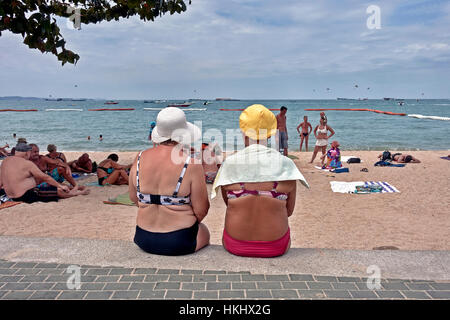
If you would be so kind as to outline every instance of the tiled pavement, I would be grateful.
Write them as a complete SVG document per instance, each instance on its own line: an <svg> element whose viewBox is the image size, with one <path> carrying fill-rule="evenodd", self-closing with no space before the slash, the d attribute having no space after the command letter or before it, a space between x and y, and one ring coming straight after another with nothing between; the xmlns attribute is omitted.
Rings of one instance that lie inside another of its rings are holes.
<svg viewBox="0 0 450 320"><path fill-rule="evenodd" d="M48 299L52 300L83 299L200 299L358 299L450 299L450 281L408 280L381 279L381 288L374 290L369 289L366 282L368 278L350 277L319 276L304 274L252 274L248 272L238 272L203 270L141 268L79 266L81 283L79 289L69 289L68 282L74 285L75 274L67 269L70 265L53 263L15 262L0 260L0 299Z"/></svg>

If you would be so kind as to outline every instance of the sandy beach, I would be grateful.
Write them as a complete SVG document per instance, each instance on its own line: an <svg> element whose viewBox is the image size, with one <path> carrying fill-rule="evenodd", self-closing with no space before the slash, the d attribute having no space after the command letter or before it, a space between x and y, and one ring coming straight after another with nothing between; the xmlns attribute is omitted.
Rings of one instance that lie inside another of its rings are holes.
<svg viewBox="0 0 450 320"><path fill-rule="evenodd" d="M407 164L405 168L385 167L374 167L379 151L343 151L342 155L353 155L361 158L364 162L359 164L344 164L350 169L350 173L333 173L321 172L308 163L312 152L290 153L300 158L295 162L311 186L309 190L299 185L297 189L297 201L294 213L289 219L292 241L291 247L300 248L323 248L371 250L376 247L393 246L401 250L450 250L450 219L449 215L450 197L449 189L450 181L450 162L439 158L450 154L448 150L442 151L415 151L411 153L423 162L419 164ZM0 235L38 237L133 240L137 208L127 206L103 204L103 200L127 192L127 186L116 186L98 187L92 186L90 195L63 200L56 203L48 203L22 204L0 211ZM373 194L350 194L332 193L329 181L386 181L399 189L401 193ZM225 210L225 206L221 197L216 197L211 203L211 207L204 221L211 232L211 244L221 244ZM136 157L136 152L119 152L119 163L124 164L129 163ZM91 158L98 162L106 158L108 152L91 152ZM68 161L73 160L80 156L82 152L65 152ZM95 175L79 182L84 184L98 180ZM363 167L368 168L368 172L360 172ZM316 158L316 165L320 164ZM209 192L212 185L208 185Z"/></svg>

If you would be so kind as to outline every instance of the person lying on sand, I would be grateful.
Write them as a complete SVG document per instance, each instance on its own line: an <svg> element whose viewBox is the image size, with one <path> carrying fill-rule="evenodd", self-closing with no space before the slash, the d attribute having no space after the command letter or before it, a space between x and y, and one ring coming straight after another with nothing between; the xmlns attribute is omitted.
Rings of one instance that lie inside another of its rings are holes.
<svg viewBox="0 0 450 320"><path fill-rule="evenodd" d="M125 166L120 165L116 162L118 162L119 158L117 154L109 154L108 158L99 163L97 170L98 184L101 185L107 184L122 185L128 185L128 174L125 170L130 168L132 164Z"/></svg>
<svg viewBox="0 0 450 320"><path fill-rule="evenodd" d="M49 175L55 180L60 183L64 182L66 180L74 187L78 186L76 182L72 176L71 170L67 163L64 162L60 159L53 159L49 157L40 155L39 152L39 147L35 144L29 144L32 148L30 158L29 160L33 162L41 171Z"/></svg>
<svg viewBox="0 0 450 320"><path fill-rule="evenodd" d="M378 158L384 160L390 160L395 161L399 163L421 163L421 161L413 156L408 154L396 153L392 155L391 155L389 151L386 151L379 155L378 154Z"/></svg>
<svg viewBox="0 0 450 320"><path fill-rule="evenodd" d="M75 172L92 173L93 171L93 164L87 153L85 153L82 155L76 160L69 162L68 164L74 173Z"/></svg>
<svg viewBox="0 0 450 320"><path fill-rule="evenodd" d="M15 156L10 156L3 161L1 168L1 183L7 196L14 201L32 203L40 201L45 202L55 201L80 195L85 195L89 194L89 190L84 188L83 189L76 187L71 188L56 181L48 175L43 173L30 159L32 148L31 146L23 143L18 143L15 148Z"/></svg>

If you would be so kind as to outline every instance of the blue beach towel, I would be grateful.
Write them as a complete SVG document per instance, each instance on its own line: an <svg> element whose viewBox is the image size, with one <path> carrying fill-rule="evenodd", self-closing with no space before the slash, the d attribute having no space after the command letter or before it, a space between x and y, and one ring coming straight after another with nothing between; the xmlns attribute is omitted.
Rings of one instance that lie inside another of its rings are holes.
<svg viewBox="0 0 450 320"><path fill-rule="evenodd" d="M390 162L386 161L379 161L375 163L374 166L384 166L399 167L403 167L406 165L404 164L394 164Z"/></svg>
<svg viewBox="0 0 450 320"><path fill-rule="evenodd" d="M450 157L439 157L442 159L446 160L450 160Z"/></svg>

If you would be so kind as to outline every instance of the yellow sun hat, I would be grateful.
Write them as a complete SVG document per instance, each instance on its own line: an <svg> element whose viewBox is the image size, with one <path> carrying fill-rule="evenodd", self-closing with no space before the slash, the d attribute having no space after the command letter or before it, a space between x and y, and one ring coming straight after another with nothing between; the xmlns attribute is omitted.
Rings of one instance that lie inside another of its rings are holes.
<svg viewBox="0 0 450 320"><path fill-rule="evenodd" d="M254 140L260 140L267 139L276 133L277 127L277 121L275 115L268 109L264 106L260 104L255 104L246 108L241 114L239 118L239 122L240 128L245 135Z"/></svg>

